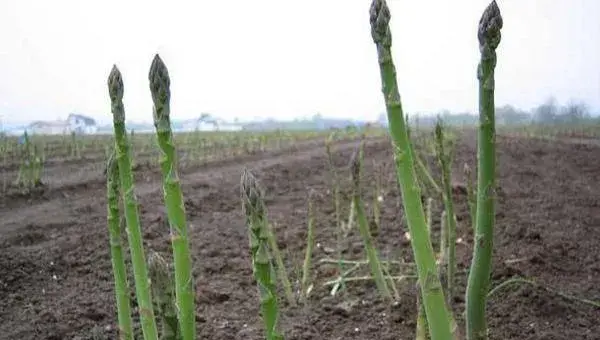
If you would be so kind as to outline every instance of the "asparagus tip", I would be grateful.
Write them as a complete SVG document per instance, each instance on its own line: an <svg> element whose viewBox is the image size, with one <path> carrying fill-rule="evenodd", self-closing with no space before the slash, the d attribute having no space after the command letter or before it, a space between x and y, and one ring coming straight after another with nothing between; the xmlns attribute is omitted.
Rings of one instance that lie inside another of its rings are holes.
<svg viewBox="0 0 600 340"><path fill-rule="evenodd" d="M382 44L385 46L391 46L391 33L389 29L389 23L391 18L391 14L386 2L386 0L373 0L370 9L370 18L371 32L373 40L375 44Z"/></svg>
<svg viewBox="0 0 600 340"><path fill-rule="evenodd" d="M122 100L123 96L123 82L121 73L116 65L113 65L110 73L108 78L108 82L109 94L112 101L118 101Z"/></svg>
<svg viewBox="0 0 600 340"><path fill-rule="evenodd" d="M253 213L259 213L262 209L262 193L260 189L257 181L254 175L246 168L244 168L241 178L241 197L243 204L243 210L246 215Z"/></svg>
<svg viewBox="0 0 600 340"><path fill-rule="evenodd" d="M499 44L501 39L501 35L500 31L503 25L503 20L498 6L495 0L493 0L484 11L480 19L478 29L478 38L481 50L485 47L493 50L496 49Z"/></svg>
<svg viewBox="0 0 600 340"><path fill-rule="evenodd" d="M168 103L170 99L170 79L167 67L158 54L155 54L150 68L149 75L150 89L156 112L155 120L159 120L165 116L168 118L169 110L164 108Z"/></svg>
<svg viewBox="0 0 600 340"><path fill-rule="evenodd" d="M360 181L360 159L361 143L359 142L356 147L351 157L350 162L351 175L355 189L357 189L359 185Z"/></svg>

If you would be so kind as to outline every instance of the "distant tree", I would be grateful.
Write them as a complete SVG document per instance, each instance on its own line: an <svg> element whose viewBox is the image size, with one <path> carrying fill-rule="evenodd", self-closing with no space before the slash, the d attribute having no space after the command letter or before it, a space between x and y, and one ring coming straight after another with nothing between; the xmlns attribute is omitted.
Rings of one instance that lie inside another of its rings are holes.
<svg viewBox="0 0 600 340"><path fill-rule="evenodd" d="M530 114L525 111L521 110L510 105L506 105L496 108L496 116L497 124L506 125L518 125L528 123L531 119Z"/></svg>
<svg viewBox="0 0 600 340"><path fill-rule="evenodd" d="M559 112L556 100L552 95L542 104L535 108L533 112L534 120L539 123L554 123L557 121Z"/></svg>
<svg viewBox="0 0 600 340"><path fill-rule="evenodd" d="M567 105L561 108L560 113L560 121L564 123L576 123L588 120L591 118L590 110L588 106L585 102L579 102L571 100Z"/></svg>

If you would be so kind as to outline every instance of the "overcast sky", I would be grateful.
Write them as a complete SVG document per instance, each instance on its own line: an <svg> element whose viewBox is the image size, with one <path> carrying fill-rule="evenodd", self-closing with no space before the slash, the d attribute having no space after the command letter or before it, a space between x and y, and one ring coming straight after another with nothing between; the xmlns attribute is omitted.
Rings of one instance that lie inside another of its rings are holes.
<svg viewBox="0 0 600 340"><path fill-rule="evenodd" d="M333 117L374 118L384 110L375 47L370 36L369 17L370 0L242 0L148 1L112 0L92 1L70 0L0 0L0 114L8 121L64 118L72 111L84 113L103 121L111 119L106 79L113 64L117 64L124 76L126 116L131 120L152 121L151 104L147 75L152 58L158 51L169 69L172 86L172 113L174 118L193 118L206 111L225 118L280 117L309 116L317 112ZM600 0L498 0L504 20L497 70L497 105L508 103L529 109L553 94L561 104L570 99L583 100L600 109ZM477 23L489 0L388 0L392 15L393 50L403 103L407 111L477 110L476 66L479 56L476 34Z"/></svg>

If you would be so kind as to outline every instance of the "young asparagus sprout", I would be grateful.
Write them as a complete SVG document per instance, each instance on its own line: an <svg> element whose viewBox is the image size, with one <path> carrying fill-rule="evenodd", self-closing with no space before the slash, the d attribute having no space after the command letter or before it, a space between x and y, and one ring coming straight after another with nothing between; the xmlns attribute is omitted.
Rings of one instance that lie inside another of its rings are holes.
<svg viewBox="0 0 600 340"><path fill-rule="evenodd" d="M402 106L396 78L396 73L391 52L392 38L389 24L391 17L389 9L385 0L373 0L370 9L371 34L377 50L383 94L386 106L390 132L392 138L397 178L401 188L402 200L411 237L411 243L417 268L422 297L428 321L429 333L433 340L442 340L451 339L454 329L451 328L450 315L446 306L445 299L437 271L434 253L427 227L422 204L420 192L414 169L414 163L403 114Z"/></svg>
<svg viewBox="0 0 600 340"><path fill-rule="evenodd" d="M107 179L107 222L108 226L112 265L114 278L115 292L119 330L119 340L133 340L133 333L131 311L129 296L129 286L128 284L121 234L122 236L119 212L119 177L118 168L114 153L111 153L108 160L106 173Z"/></svg>
<svg viewBox="0 0 600 340"><path fill-rule="evenodd" d="M474 239L474 247L470 273L468 279L466 298L466 327L468 340L482 340L487 339L486 304L489 287L492 262L493 233L495 214L496 161L495 140L495 114L494 99L495 81L494 72L497 60L496 50L501 40L501 30L503 22L497 3L493 0L484 11L479 22L478 31L479 48L481 56L477 72L479 83L479 111L478 150L478 177L477 190L476 229Z"/></svg>
<svg viewBox="0 0 600 340"><path fill-rule="evenodd" d="M353 192L352 196L357 216L359 231L363 240L370 268L377 287L384 298L389 300L393 300L384 276L381 264L371 236L368 223L365 212L364 206L361 197L360 183L362 163L363 153L363 146L364 140L361 140L358 148L354 153L351 160L351 167L353 187Z"/></svg>
<svg viewBox="0 0 600 340"><path fill-rule="evenodd" d="M278 246L273 226L267 222L266 225L267 225L268 237L269 245L272 251L276 264L277 273L283 286L285 294L289 304L294 307L297 304L288 275L281 253Z"/></svg>
<svg viewBox="0 0 600 340"><path fill-rule="evenodd" d="M454 211L454 206L452 190L451 175L451 160L452 162L451 150L447 149L446 137L441 119L438 119L435 126L435 153L442 172L443 198L446 213L447 239L447 258L446 291L449 307L453 307L450 303L454 294L454 286L456 267L456 221Z"/></svg>
<svg viewBox="0 0 600 340"><path fill-rule="evenodd" d="M175 271L175 287L178 318L181 334L183 340L196 340L195 311L195 297L193 285L192 267L188 236L188 230L185 212L185 207L177 169L177 155L172 136L170 117L170 80L168 70L158 54L154 56L149 73L149 85L153 103L153 115L158 144L161 150L160 164L163 178L163 187L164 199L170 227Z"/></svg>
<svg viewBox="0 0 600 340"><path fill-rule="evenodd" d="M155 252L150 252L148 260L148 266L151 283L152 292L155 299L157 314L161 327L161 340L180 340L181 336L179 329L175 302L174 283L171 274L171 269L169 265L162 256Z"/></svg>
<svg viewBox="0 0 600 340"><path fill-rule="evenodd" d="M307 242L306 247L305 258L303 264L302 276L301 283L301 295L303 300L306 301L308 298L310 291L310 277L311 263L314 245L314 222L313 201L314 191L311 189L308 196L308 219Z"/></svg>
<svg viewBox="0 0 600 340"><path fill-rule="evenodd" d="M255 177L248 169L244 169L241 178L241 193L242 209L245 216L249 234L249 240L254 277L256 279L260 296L261 313L265 327L266 340L284 340L283 336L276 330L278 319L278 306L276 294L275 273L269 249L266 209L263 199L263 195Z"/></svg>
<svg viewBox="0 0 600 340"><path fill-rule="evenodd" d="M133 176L131 168L130 147L125 129L125 112L123 102L124 87L121 73L115 65L112 69L108 79L108 88L111 101L111 107L115 137L115 149L120 181L121 194L123 198L128 239L132 262L142 331L145 340L157 340L158 336L150 290L139 217L136 197L134 191Z"/></svg>

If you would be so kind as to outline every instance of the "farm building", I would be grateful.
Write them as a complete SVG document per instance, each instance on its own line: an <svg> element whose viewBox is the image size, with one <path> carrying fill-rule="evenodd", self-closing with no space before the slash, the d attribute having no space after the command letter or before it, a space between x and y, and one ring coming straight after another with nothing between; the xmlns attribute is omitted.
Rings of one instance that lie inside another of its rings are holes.
<svg viewBox="0 0 600 340"><path fill-rule="evenodd" d="M97 127L96 123L94 119L80 114L70 114L67 119L68 124L71 132L74 132L78 134L93 134L97 132Z"/></svg>
<svg viewBox="0 0 600 340"><path fill-rule="evenodd" d="M69 122L57 120L55 121L37 121L33 122L27 126L26 131L31 134L48 135L66 134L70 133L70 127L68 123Z"/></svg>
<svg viewBox="0 0 600 340"><path fill-rule="evenodd" d="M64 134L69 134L73 132L77 134L93 134L97 132L97 126L94 119L80 114L70 114L65 122L61 120L49 121L35 121L28 125L26 129L28 133L33 134L51 135Z"/></svg>

